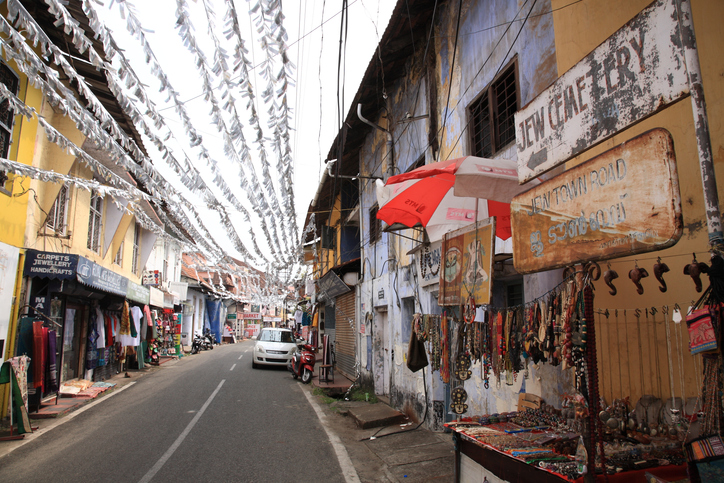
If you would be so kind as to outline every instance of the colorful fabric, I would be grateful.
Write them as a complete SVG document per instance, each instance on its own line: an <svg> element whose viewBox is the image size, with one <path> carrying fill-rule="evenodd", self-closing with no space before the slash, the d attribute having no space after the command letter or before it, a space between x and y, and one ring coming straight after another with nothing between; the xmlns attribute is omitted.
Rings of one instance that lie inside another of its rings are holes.
<svg viewBox="0 0 724 483"><path fill-rule="evenodd" d="M32 356L33 370L33 382L34 388L41 388L44 392L45 349L46 349L43 343L43 321L33 321L33 352Z"/></svg>
<svg viewBox="0 0 724 483"><path fill-rule="evenodd" d="M23 355L14 358L8 359L12 367L15 372L15 376L19 386L21 393L23 404L27 408L28 401L27 380L27 373L30 362L30 357Z"/></svg>
<svg viewBox="0 0 724 483"><path fill-rule="evenodd" d="M124 304L120 324L120 335L131 335L131 329L130 316L129 305L127 301L124 301Z"/></svg>
<svg viewBox="0 0 724 483"><path fill-rule="evenodd" d="M12 363L9 360L4 362L0 368L0 384L11 384L12 405L11 409L14 415L13 420L17 425L18 434L32 432L27 410L24 402L21 388L18 379L17 374ZM17 363L19 367L23 365L22 361ZM22 358L27 356L18 356Z"/></svg>
<svg viewBox="0 0 724 483"><path fill-rule="evenodd" d="M152 317L150 309L148 305L144 305L143 311L147 327L151 327L154 325L153 322L153 317Z"/></svg>
<svg viewBox="0 0 724 483"><path fill-rule="evenodd" d="M49 330L48 335L48 349L47 354L48 356L46 384L49 392L55 392L58 390L57 363L56 355L57 349L57 332L53 330Z"/></svg>
<svg viewBox="0 0 724 483"><path fill-rule="evenodd" d="M96 349L102 349L106 347L105 323L105 319L101 311L99 306L95 306L95 327L98 334L98 337L96 341Z"/></svg>

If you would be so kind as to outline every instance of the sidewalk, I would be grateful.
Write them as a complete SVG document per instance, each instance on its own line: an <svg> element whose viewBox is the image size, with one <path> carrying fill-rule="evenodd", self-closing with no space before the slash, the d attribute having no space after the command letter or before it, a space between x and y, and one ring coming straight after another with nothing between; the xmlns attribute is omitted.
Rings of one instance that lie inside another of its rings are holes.
<svg viewBox="0 0 724 483"><path fill-rule="evenodd" d="M327 421L344 445L362 482L444 482L454 481L454 449L451 434L436 433L412 423L401 413L382 401L376 403L336 400L320 395L314 395L318 403L327 416Z"/></svg>

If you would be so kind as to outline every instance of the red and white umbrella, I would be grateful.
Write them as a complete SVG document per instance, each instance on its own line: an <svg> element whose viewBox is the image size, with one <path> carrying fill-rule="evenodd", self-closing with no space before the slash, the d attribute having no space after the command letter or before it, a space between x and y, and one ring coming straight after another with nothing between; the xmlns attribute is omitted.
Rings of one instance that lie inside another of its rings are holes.
<svg viewBox="0 0 724 483"><path fill-rule="evenodd" d="M419 225L425 226L430 241L440 240L443 234L491 216L497 216L496 235L503 240L511 238L510 221L510 200L525 189L518 184L517 165L516 161L482 158L470 156L429 164L409 172L390 177L385 184L377 180L378 212L376 217L391 225L398 223L408 227Z"/></svg>

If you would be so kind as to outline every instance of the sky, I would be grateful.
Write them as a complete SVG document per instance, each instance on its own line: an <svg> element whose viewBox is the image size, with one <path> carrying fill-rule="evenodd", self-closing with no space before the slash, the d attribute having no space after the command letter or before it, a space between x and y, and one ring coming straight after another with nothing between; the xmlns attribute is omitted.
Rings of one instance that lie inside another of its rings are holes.
<svg viewBox="0 0 724 483"><path fill-rule="evenodd" d="M238 27L248 52L250 84L255 96L254 105L263 134L269 172L264 176L248 98L243 97L232 55L235 37L226 39L228 0L181 0L192 27L186 31L177 28L178 0L128 1L113 0L96 7L98 12L156 105L167 125L158 132L177 160L189 159L216 196L228 209L229 217L245 248L251 252L255 242L267 260L275 260L272 245L279 244L278 253L287 253L292 238L299 239L308 207L318 186L326 155L339 129L337 87L342 1L304 0L281 2L283 17L276 15L286 31L287 69L283 68L278 51L262 49L257 1L233 0L238 16ZM393 0L350 0L346 39L341 69L344 82L344 106L340 114L344 118L395 5ZM285 221L272 224L268 213L289 215L283 204L283 189L274 149L273 125L268 125L270 104L264 102L264 90L271 85L277 108L285 102L290 110L288 143L293 169L292 185L297 230L294 238L282 226ZM170 168L152 142L145 143L156 168L178 191L170 194L172 202L184 197L196 206L207 230L229 254L244 259L216 214L203 207L205 203L179 182L179 175ZM188 130L181 121L167 92L160 92L161 84L146 60L148 53L128 30L129 10L138 21L158 63L183 103L195 130L203 139L203 147L190 145ZM245 152L238 140L229 144L211 119L213 96L229 133L233 113L238 115L259 185L246 196L242 187L237 160ZM225 197L219 187L218 178L199 154L207 149L217 171L242 205L248 210L250 223ZM198 68L199 56L187 49L192 36L210 73L211 91L205 89ZM223 108L223 71L230 77L236 110ZM285 91L279 83L271 84L263 69L267 52L271 52L271 73L289 81ZM261 194L270 179L279 204L275 210L270 196L266 197L269 209L265 211ZM219 65L216 44L228 54L227 70L212 72ZM259 213L266 213L267 231ZM266 39L279 35L279 29Z"/></svg>

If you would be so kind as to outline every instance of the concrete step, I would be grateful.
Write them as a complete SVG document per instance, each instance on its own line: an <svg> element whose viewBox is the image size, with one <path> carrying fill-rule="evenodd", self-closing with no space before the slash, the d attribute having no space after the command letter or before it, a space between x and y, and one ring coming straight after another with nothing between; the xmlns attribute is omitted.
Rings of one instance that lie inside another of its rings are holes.
<svg viewBox="0 0 724 483"><path fill-rule="evenodd" d="M407 417L402 413L392 408L386 404L380 402L373 404L366 404L362 406L350 407L348 414L355 422L360 429L365 429L393 425L407 422Z"/></svg>

